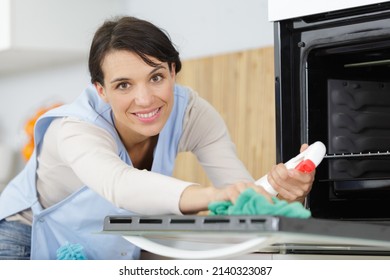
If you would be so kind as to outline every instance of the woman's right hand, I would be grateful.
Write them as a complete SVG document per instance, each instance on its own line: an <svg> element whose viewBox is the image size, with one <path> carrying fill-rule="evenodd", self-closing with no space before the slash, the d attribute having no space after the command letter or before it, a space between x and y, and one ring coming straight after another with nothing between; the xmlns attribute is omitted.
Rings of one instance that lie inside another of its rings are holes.
<svg viewBox="0 0 390 280"><path fill-rule="evenodd" d="M253 188L257 192L265 196L272 204L272 200L271 196L263 187L255 185L253 182L239 182L221 188L209 187L205 187L197 185L192 185L188 187L183 191L179 204L180 209L183 214L192 214L197 213L201 211L207 210L209 203L219 201L230 201L234 204L240 194L248 188Z"/></svg>
<svg viewBox="0 0 390 280"><path fill-rule="evenodd" d="M226 186L227 187L216 189L215 197L214 197L213 201L230 201L234 204L241 193L245 191L248 187L253 189L264 196L272 203L272 199L270 194L262 187L258 186L251 182L238 182L238 183Z"/></svg>

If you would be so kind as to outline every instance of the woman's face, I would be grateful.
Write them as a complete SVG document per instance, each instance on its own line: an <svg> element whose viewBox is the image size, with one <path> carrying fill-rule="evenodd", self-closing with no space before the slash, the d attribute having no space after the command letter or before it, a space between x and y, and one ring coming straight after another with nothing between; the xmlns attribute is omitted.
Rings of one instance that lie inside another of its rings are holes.
<svg viewBox="0 0 390 280"><path fill-rule="evenodd" d="M116 50L108 53L105 57L102 64L102 69L104 76L104 87L97 82L95 85L98 92L102 99L111 105L113 111L116 127L123 140L132 141L142 141L149 137L159 134L166 122L172 110L174 99L173 91L174 91L175 78L174 65L173 69L169 69L168 63L163 63L152 57L148 57L158 66L153 67L147 64L135 53L123 50Z"/></svg>

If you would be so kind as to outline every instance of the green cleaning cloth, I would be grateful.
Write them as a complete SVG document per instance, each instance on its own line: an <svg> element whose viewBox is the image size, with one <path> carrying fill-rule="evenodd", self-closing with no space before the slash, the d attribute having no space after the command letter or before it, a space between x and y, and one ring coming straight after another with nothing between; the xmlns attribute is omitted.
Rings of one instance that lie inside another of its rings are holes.
<svg viewBox="0 0 390 280"><path fill-rule="evenodd" d="M208 209L210 210L210 215L267 215L282 216L298 218L308 218L311 216L311 212L305 208L301 203L297 202L288 203L287 201L281 200L275 197L272 197L273 203L271 203L262 195L250 188L241 193L237 199L235 204L227 201L213 202L208 205Z"/></svg>

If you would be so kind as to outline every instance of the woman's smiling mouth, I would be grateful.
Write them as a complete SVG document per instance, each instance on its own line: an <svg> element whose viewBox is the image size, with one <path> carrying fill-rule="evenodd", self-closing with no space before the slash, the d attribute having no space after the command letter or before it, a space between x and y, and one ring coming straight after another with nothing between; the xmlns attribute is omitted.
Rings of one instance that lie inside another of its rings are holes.
<svg viewBox="0 0 390 280"><path fill-rule="evenodd" d="M134 115L141 121L144 122L149 122L153 121L159 116L161 111L161 107L158 108L150 112L144 113L131 113Z"/></svg>

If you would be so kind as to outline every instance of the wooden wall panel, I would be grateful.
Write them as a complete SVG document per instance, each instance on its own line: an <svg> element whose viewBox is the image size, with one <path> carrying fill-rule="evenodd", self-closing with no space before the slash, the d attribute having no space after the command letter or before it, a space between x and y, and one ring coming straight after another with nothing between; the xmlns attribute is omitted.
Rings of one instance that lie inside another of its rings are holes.
<svg viewBox="0 0 390 280"><path fill-rule="evenodd" d="M276 161L275 126L274 70L274 58L273 47L263 48L205 58L183 61L183 67L177 78L177 82L191 87L212 104L221 114L227 124L232 139L236 145L238 155L253 176L257 179L266 173ZM181 153L177 159L174 176L181 179L208 185L210 184L203 170L196 160L195 156L190 153Z"/></svg>

